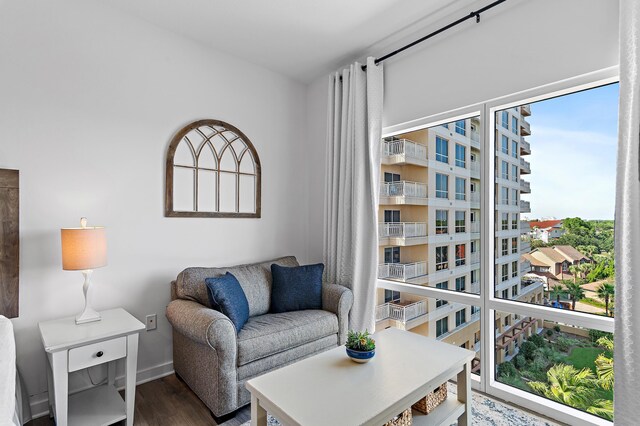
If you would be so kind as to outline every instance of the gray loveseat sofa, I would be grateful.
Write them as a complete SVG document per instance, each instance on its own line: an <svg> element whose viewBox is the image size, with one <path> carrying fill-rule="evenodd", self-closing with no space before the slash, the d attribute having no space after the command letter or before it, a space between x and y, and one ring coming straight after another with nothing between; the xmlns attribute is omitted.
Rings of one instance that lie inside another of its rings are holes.
<svg viewBox="0 0 640 426"><path fill-rule="evenodd" d="M314 354L344 344L348 328L348 315L353 303L353 293L345 287L333 284L324 284L322 292L322 310L308 310L273 314L269 313L271 290L271 263L283 266L299 266L295 257L284 257L267 262L224 268L188 268L181 272L172 284L171 301L167 308L167 317L173 328L173 362L175 371L201 399L216 417L221 417L234 411L250 402L250 395L244 385L247 380ZM206 278L224 275L227 271L235 275L244 291L249 303L250 318L237 335L233 323L223 314L210 308L205 282Z"/></svg>

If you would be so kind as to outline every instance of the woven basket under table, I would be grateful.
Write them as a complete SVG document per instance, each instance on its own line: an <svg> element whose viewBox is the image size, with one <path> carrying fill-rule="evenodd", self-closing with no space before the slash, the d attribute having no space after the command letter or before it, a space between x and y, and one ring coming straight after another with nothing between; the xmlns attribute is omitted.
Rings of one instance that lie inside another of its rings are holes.
<svg viewBox="0 0 640 426"><path fill-rule="evenodd" d="M412 422L412 413L410 408L409 408L395 418L388 422L383 425L385 426L411 426Z"/></svg>
<svg viewBox="0 0 640 426"><path fill-rule="evenodd" d="M412 405L412 408L424 414L428 414L434 410L438 406L447 399L447 383L444 383L433 391L422 398L419 401Z"/></svg>

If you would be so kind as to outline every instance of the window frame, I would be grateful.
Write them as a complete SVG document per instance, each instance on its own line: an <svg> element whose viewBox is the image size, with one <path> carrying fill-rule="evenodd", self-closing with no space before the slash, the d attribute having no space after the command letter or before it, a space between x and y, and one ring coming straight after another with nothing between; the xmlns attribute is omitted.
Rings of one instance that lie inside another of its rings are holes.
<svg viewBox="0 0 640 426"><path fill-rule="evenodd" d="M597 87L608 84L619 82L618 66L616 66L541 86L449 111L431 115L405 123L401 123L384 127L381 136L386 137L446 124L459 119L479 117L482 124L479 132L481 151L479 158L481 165L481 209L484 213L480 218L482 237L480 244L481 267L479 276L480 293L455 292L428 286L418 286L382 279L377 280L378 288L394 289L420 297L445 299L450 303L459 303L479 307L481 320L480 331L481 376L472 375L471 387L478 390L536 412L543 412L548 416L565 423L580 425L612 425L612 423L592 415L499 382L495 378L495 312L505 312L609 332L614 332L614 319L601 316L596 316L584 313L557 309L541 305L531 305L517 301L501 299L493 288L496 268L494 254L496 242L494 236L498 225L495 215L495 200L498 195L493 191L494 185L486 183L495 181L494 159L499 152L495 149L499 141L495 139L496 112L506 108L518 106Z"/></svg>

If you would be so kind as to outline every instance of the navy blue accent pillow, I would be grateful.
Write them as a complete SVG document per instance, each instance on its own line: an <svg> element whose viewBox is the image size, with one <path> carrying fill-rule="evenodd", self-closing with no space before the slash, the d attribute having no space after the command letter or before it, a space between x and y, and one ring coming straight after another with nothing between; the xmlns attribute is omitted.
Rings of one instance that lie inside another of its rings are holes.
<svg viewBox="0 0 640 426"><path fill-rule="evenodd" d="M210 302L212 307L226 316L231 320L235 327L238 333L247 321L249 317L249 305L245 294L236 277L228 271L225 275L213 278L207 278L205 281Z"/></svg>
<svg viewBox="0 0 640 426"><path fill-rule="evenodd" d="M274 264L271 265L272 278L272 287L270 312L277 313L310 309L322 309L322 278L324 266L321 262L320 264L308 265L293 267L285 267Z"/></svg>

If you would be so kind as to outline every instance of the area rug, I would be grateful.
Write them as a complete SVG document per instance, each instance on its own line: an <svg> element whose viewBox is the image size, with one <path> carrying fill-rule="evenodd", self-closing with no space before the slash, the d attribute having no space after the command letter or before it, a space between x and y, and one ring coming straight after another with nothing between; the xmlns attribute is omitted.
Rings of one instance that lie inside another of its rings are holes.
<svg viewBox="0 0 640 426"><path fill-rule="evenodd" d="M492 426L559 426L557 423L551 422L494 399L487 397L476 392L473 392L472 409L473 425ZM267 426L280 426L280 423L273 417L268 415ZM455 395L456 393L456 386L450 382L448 385L448 392ZM249 426L251 422L246 422L241 426Z"/></svg>

